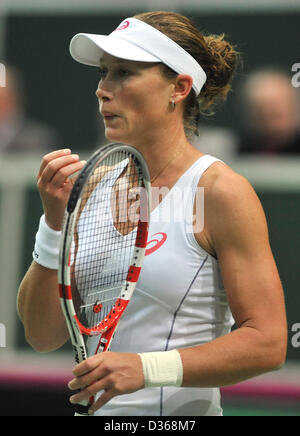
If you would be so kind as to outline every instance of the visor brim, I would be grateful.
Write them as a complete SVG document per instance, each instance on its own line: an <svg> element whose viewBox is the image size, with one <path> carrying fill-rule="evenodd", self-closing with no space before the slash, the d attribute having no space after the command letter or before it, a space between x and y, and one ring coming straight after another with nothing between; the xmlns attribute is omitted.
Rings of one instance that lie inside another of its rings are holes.
<svg viewBox="0 0 300 436"><path fill-rule="evenodd" d="M112 36L114 35L100 35L80 33L73 37L70 44L70 52L72 57L78 62L86 65L95 66L99 66L103 53L107 53L115 57L132 61L149 62L161 62L161 60L155 57L146 51L126 40Z"/></svg>

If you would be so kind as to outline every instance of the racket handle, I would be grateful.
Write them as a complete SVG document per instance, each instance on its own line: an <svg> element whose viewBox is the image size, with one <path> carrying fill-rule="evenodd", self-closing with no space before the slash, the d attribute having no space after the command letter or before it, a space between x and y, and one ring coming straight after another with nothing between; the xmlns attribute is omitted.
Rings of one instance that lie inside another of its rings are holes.
<svg viewBox="0 0 300 436"><path fill-rule="evenodd" d="M77 404L76 403L74 416L91 416L88 412L90 408L90 407L94 402L94 397L90 397L89 401L83 401L80 403Z"/></svg>
<svg viewBox="0 0 300 436"><path fill-rule="evenodd" d="M74 416L91 416L88 414L89 406L84 406L79 404L77 405L76 406Z"/></svg>

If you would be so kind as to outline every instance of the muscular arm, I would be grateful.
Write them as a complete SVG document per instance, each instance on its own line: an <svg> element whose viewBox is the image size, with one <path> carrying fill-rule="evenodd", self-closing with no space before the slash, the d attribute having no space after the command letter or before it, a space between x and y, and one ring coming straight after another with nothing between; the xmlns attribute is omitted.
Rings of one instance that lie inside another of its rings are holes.
<svg viewBox="0 0 300 436"><path fill-rule="evenodd" d="M238 328L233 332L204 345L188 349L180 350L184 371L183 386L191 386L212 387L233 384L280 367L284 362L286 353L287 335L285 308L282 286L269 244L267 226L263 210L259 200L248 181L228 169L224 175L216 177L210 189L206 191L205 208L205 218L211 241L217 255L229 303Z"/></svg>
<svg viewBox="0 0 300 436"><path fill-rule="evenodd" d="M19 288L18 301L18 307L19 315L24 325L26 338L29 343L38 351L52 351L61 347L68 339L68 333L60 305L57 280L57 271L48 269L34 262L33 262L27 272Z"/></svg>

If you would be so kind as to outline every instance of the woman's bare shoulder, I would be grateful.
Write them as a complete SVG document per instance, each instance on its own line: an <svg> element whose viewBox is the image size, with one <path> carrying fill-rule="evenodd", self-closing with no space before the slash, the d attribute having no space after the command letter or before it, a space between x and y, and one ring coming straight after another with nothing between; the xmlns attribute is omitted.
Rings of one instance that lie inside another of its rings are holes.
<svg viewBox="0 0 300 436"><path fill-rule="evenodd" d="M207 238L211 241L211 245L216 249L219 241L226 243L227 240L233 241L234 239L241 240L243 234L243 239L252 237L254 232L259 233L262 241L267 239L267 224L265 214L259 198L250 182L243 176L239 174L227 165L221 162L216 162L205 172L201 178L199 186L204 187L204 205L205 227Z"/></svg>
<svg viewBox="0 0 300 436"><path fill-rule="evenodd" d="M217 161L210 166L203 174L199 182L199 186L205 188L205 194L208 199L217 200L221 201L223 198L224 201L232 199L232 200L240 198L241 199L246 195L252 197L256 197L255 190L247 178L237 172L228 165L220 161Z"/></svg>

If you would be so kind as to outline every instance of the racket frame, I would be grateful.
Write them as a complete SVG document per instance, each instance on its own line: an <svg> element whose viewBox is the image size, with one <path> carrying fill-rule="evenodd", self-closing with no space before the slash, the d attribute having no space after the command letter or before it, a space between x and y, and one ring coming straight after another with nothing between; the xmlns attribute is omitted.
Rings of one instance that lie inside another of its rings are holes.
<svg viewBox="0 0 300 436"><path fill-rule="evenodd" d="M95 354L108 351L111 341L116 331L118 322L127 306L136 286L140 273L145 253L148 236L151 207L151 188L150 177L147 165L141 153L132 146L121 144L109 144L100 149L91 156L79 174L74 184L64 215L61 243L60 245L58 274L59 294L61 306L66 322L70 337L74 354L75 362L78 364L88 358L87 351L83 336L84 335L88 336L101 335L97 349ZM89 176L99 164L111 154L119 151L124 151L129 153L137 158L142 171L143 187L147 193L146 204L146 212L147 220L138 222L136 239L131 262L126 279L121 290L120 306L114 320L110 323L110 327L105 326L105 320L95 329L86 329L80 322L77 316L72 299L71 282L71 271L70 252L78 210L81 204L81 197L85 183ZM88 402L84 402L80 411L74 414L78 416L87 416Z"/></svg>

